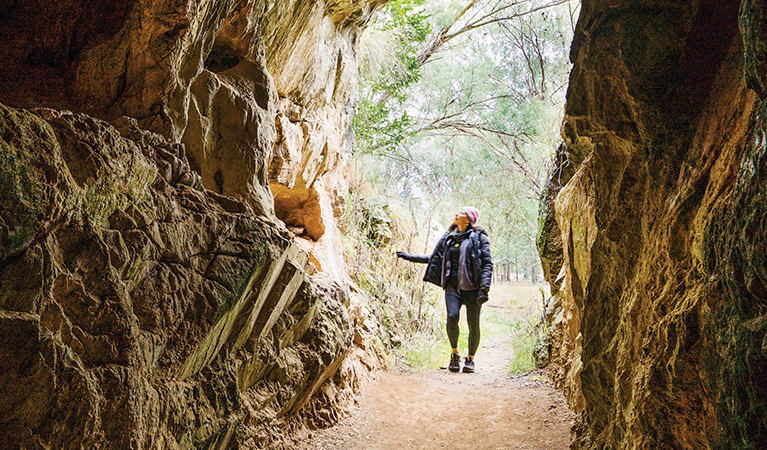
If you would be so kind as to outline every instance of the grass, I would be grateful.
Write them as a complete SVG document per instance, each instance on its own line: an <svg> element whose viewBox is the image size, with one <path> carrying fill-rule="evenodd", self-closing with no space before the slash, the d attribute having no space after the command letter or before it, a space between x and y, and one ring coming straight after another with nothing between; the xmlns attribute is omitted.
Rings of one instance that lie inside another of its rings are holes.
<svg viewBox="0 0 767 450"><path fill-rule="evenodd" d="M508 305L509 309L502 314L505 320L497 325L501 327L501 332L510 334L513 342L512 354L507 365L507 369L510 374L518 374L530 372L536 368L533 353L533 349L539 336L545 331L545 327L541 326L541 317L543 312L542 291L547 295L549 290L543 285L524 283L499 284L493 287L494 302Z"/></svg>
<svg viewBox="0 0 767 450"><path fill-rule="evenodd" d="M396 366L417 372L429 371L447 365L450 349L445 336L438 336L434 333L418 333L410 337L398 348L394 352Z"/></svg>
<svg viewBox="0 0 767 450"><path fill-rule="evenodd" d="M535 369L535 361L533 357L533 350L536 340L536 336L528 333L517 333L515 339L514 353L507 366L507 369L510 374L520 374L529 372Z"/></svg>
<svg viewBox="0 0 767 450"><path fill-rule="evenodd" d="M527 373L534 369L533 348L537 338L543 330L538 326L542 312L541 290L544 286L525 283L495 284L491 289L489 302L483 308L481 322L481 333L483 342L492 336L511 335L513 346L512 354L507 367L510 374ZM446 366L451 349L445 333L445 309L438 306L430 327L426 330L418 332L403 340L402 344L394 353L395 365L419 372L427 371ZM468 343L468 332L464 310L462 310L460 326L459 350L464 354Z"/></svg>
<svg viewBox="0 0 767 450"><path fill-rule="evenodd" d="M344 251L352 278L361 289L373 297L377 317L386 330L396 338L391 341L393 346L390 363L401 368L416 371L434 370L447 365L451 349L445 331L446 316L443 290L422 281L424 266L397 259L393 249L409 250L420 238L412 224L407 224L402 217L390 214L388 207L362 198L367 188L360 184L347 197L347 215L343 218L344 236ZM482 309L481 328L482 342L497 335L510 336L514 346L508 368L511 373L528 372L534 368L533 347L542 327L538 326L541 314L541 285L526 283L496 284L491 287L490 300ZM373 219L385 216L392 218L391 235L388 241L374 232L379 226ZM468 332L464 310L461 317L459 341L459 352L466 354Z"/></svg>

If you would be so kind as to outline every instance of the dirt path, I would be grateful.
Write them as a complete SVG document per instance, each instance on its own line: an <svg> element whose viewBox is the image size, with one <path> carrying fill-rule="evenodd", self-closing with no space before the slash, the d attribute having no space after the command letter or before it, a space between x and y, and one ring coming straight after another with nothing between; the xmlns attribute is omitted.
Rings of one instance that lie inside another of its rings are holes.
<svg viewBox="0 0 767 450"><path fill-rule="evenodd" d="M475 374L453 373L443 370L435 370L422 374L407 372L388 371L379 373L375 382L365 388L356 408L349 417L333 428L314 432L307 448L368 450L389 449L521 449L568 450L573 416L560 393L554 389L543 373L537 372L524 376L510 377L505 369L512 351L510 334L487 338L476 358L477 369ZM492 298L487 307L511 311L507 301Z"/></svg>

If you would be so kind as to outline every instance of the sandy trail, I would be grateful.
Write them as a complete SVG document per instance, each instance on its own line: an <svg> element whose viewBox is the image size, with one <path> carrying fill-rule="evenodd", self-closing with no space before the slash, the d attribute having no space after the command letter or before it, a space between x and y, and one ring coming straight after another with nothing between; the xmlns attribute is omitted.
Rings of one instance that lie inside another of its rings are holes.
<svg viewBox="0 0 767 450"><path fill-rule="evenodd" d="M514 377L507 375L506 367L512 352L511 335L496 335L486 340L476 358L477 369L474 374L457 373L436 369L426 373L387 371L378 373L375 381L364 389L357 406L348 417L332 428L313 432L307 448L371 450L388 449L517 449L565 450L569 448L573 416L562 396L540 372ZM486 308L499 308L503 314L514 314L508 302L492 297Z"/></svg>

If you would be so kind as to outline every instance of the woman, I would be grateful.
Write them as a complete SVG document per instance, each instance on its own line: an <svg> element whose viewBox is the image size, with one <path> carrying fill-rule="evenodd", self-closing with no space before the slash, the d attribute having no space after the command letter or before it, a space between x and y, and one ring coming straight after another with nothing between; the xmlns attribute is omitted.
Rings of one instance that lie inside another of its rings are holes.
<svg viewBox="0 0 767 450"><path fill-rule="evenodd" d="M412 262L428 263L424 280L444 288L447 313L447 332L452 348L452 352L448 369L453 372L460 371L460 357L458 349L460 306L466 305L469 333L468 354L464 360L463 373L474 373L474 357L480 341L480 329L479 322L481 305L487 301L492 277L492 266L489 239L485 230L475 225L479 217L479 210L470 206L465 206L459 210L448 230L440 239L431 255L411 255L404 252L396 252L397 256Z"/></svg>

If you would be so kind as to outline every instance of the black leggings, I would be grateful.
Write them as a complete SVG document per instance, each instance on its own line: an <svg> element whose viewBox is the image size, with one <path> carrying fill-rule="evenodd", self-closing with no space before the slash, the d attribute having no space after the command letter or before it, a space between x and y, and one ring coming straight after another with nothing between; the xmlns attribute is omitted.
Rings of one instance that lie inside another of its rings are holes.
<svg viewBox="0 0 767 450"><path fill-rule="evenodd" d="M447 311L447 333L452 348L457 348L459 336L459 325L460 309L461 305L466 305L467 317L467 321L469 330L468 347L469 345L468 354L473 356L476 352L480 341L480 327L479 323L481 306L477 301L478 290L466 291L449 288L445 290L445 300Z"/></svg>

